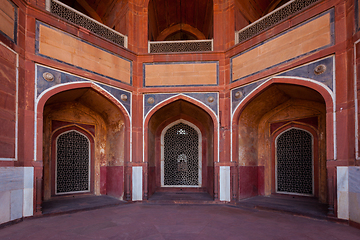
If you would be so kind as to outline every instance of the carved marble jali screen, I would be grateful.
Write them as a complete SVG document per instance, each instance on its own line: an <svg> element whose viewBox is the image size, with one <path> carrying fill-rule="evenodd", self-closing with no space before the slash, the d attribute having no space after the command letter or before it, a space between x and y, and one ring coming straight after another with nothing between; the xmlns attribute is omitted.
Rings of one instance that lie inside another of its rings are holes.
<svg viewBox="0 0 360 240"><path fill-rule="evenodd" d="M56 194L61 194L81 192L89 192L90 190L89 182L90 178L90 144L88 138L78 132L74 131L70 131L62 134L57 138L56 143Z"/></svg>
<svg viewBox="0 0 360 240"><path fill-rule="evenodd" d="M183 123L179 123L169 128L164 135L164 164L163 168L164 180L164 186L199 186L199 134L195 129Z"/></svg>
<svg viewBox="0 0 360 240"><path fill-rule="evenodd" d="M303 130L293 128L279 135L276 141L276 191L283 193L291 193L307 195L313 195L313 140L311 134Z"/></svg>

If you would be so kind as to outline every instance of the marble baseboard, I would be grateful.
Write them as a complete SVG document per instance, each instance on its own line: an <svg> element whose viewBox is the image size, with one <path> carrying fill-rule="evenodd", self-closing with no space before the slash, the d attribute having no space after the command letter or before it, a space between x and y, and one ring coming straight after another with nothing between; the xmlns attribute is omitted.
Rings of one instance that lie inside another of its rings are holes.
<svg viewBox="0 0 360 240"><path fill-rule="evenodd" d="M220 192L220 201L225 201L229 202L230 200L230 166L220 166Z"/></svg>
<svg viewBox="0 0 360 240"><path fill-rule="evenodd" d="M348 220L349 218L349 204L348 193L349 187L348 178L349 180L348 173L348 167L337 167L337 205L338 207L337 212L338 218Z"/></svg>
<svg viewBox="0 0 360 240"><path fill-rule="evenodd" d="M351 167L337 167L337 196L338 218L341 219L350 220L357 223L360 223L360 167L349 166Z"/></svg>
<svg viewBox="0 0 360 240"><path fill-rule="evenodd" d="M34 171L33 167L0 167L0 224L17 219L33 215L33 185Z"/></svg>
<svg viewBox="0 0 360 240"><path fill-rule="evenodd" d="M349 220L353 221L354 222L360 223L360 193L355 193L349 192Z"/></svg>
<svg viewBox="0 0 360 240"><path fill-rule="evenodd" d="M349 185L349 192L356 193L360 193L360 167L349 167L348 173L349 177L349 181L348 179Z"/></svg>
<svg viewBox="0 0 360 240"><path fill-rule="evenodd" d="M142 166L134 166L136 167L132 167L132 201L141 201L142 199L142 186L143 188L142 181L143 183L142 178L143 174L142 170Z"/></svg>
<svg viewBox="0 0 360 240"><path fill-rule="evenodd" d="M354 221L352 222L360 223L360 167L349 167L348 173L349 177L348 184L349 182L349 220Z"/></svg>

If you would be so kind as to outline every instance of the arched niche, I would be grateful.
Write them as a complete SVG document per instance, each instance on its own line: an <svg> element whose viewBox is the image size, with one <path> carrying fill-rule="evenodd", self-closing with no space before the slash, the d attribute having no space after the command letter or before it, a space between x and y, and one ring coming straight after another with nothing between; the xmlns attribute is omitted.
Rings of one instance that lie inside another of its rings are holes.
<svg viewBox="0 0 360 240"><path fill-rule="evenodd" d="M92 193L96 195L104 194L113 196L119 198L123 198L124 188L124 179L123 174L125 161L128 161L129 154L128 145L129 140L127 127L128 121L121 109L101 93L89 87L63 90L49 97L44 104L42 115L43 117L43 132L42 136L44 171L44 200L48 200L56 195L54 192L54 187L51 180L55 177L51 169L53 168L52 161L55 157L53 136L64 129L73 128L79 129L91 135L93 139L93 178L91 178Z"/></svg>
<svg viewBox="0 0 360 240"><path fill-rule="evenodd" d="M163 106L153 113L148 121L146 139L145 139L147 146L146 160L148 163L148 177L147 181L148 189L147 189L149 198L150 196L157 191L178 190L182 189L179 186L175 187L162 188L161 181L162 137L168 127L179 122L183 122L187 124L197 131L199 131L201 141L199 149L201 148L201 180L201 184L198 186L192 189L196 191L205 191L212 195L214 191L214 161L215 157L214 144L214 124L212 118L206 111L192 103L181 99L169 103Z"/></svg>
<svg viewBox="0 0 360 240"><path fill-rule="evenodd" d="M255 0L251 1L235 0L235 10L234 14L235 18L235 31L238 31L250 24L287 3L291 0Z"/></svg>
<svg viewBox="0 0 360 240"><path fill-rule="evenodd" d="M319 92L307 87L293 84L279 83L273 83L264 88L255 95L242 106L236 126L237 140L235 161L238 161L239 171L239 198L245 198L258 195L268 195L276 193L274 185L275 184L274 169L274 132L282 127L293 124L298 124L313 129L317 136L315 144L318 152L314 159L319 167L315 174L318 180L314 196L318 197L320 202L326 202L327 195L326 178L326 106L324 98ZM250 178L243 178L248 175L255 176Z"/></svg>

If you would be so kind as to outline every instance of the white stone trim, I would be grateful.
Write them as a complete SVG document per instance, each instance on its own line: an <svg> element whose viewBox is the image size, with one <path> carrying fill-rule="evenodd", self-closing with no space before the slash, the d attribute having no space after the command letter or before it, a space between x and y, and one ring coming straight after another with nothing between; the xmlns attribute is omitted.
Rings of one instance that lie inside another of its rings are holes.
<svg viewBox="0 0 360 240"><path fill-rule="evenodd" d="M358 107L357 87L357 60L356 62L357 55L356 51L357 47L357 45L360 41L360 39L355 42L354 43L354 61L353 65L354 69L354 92L355 118L355 156L356 160L360 160L359 147L359 125L358 127L359 122L358 113L359 115L358 109L359 105Z"/></svg>

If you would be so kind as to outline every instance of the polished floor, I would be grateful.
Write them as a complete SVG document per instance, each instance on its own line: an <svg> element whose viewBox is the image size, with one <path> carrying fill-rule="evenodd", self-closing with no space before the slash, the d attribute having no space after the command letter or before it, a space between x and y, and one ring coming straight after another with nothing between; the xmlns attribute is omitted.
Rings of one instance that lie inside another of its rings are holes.
<svg viewBox="0 0 360 240"><path fill-rule="evenodd" d="M325 220L293 215L288 213L258 209L245 208L218 204L167 204L131 203L97 209L57 215L50 215L38 218L26 219L19 223L9 226L0 229L0 239L89 239L222 239L317 239L329 240L334 239L360 239L360 230L346 225Z"/></svg>

